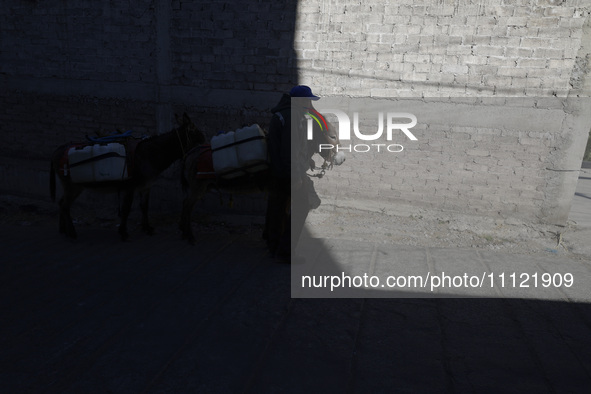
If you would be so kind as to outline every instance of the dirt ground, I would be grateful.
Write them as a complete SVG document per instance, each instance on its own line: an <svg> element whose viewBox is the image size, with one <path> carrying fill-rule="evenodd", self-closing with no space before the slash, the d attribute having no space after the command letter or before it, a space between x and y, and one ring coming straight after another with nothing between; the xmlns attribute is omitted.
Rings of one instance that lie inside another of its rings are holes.
<svg viewBox="0 0 591 394"><path fill-rule="evenodd" d="M28 226L55 225L55 231L58 232L58 223L59 213L57 203L11 195L0 195L0 224L5 224L19 226ZM114 237L116 240L119 221L117 204L109 202L104 204L96 205L92 207L76 203L72 206L71 215L79 236L84 235L84 229L91 227L112 228ZM251 223L252 218L247 216L233 220L226 215L205 215L196 209L193 216L193 222L194 230L198 232L210 232L231 234L238 233L262 232L262 218ZM165 212L152 210L149 214L151 224L156 228L156 234L173 234L178 233L180 238L178 227L180 212ZM128 222L131 238L141 231L141 213L135 201Z"/></svg>

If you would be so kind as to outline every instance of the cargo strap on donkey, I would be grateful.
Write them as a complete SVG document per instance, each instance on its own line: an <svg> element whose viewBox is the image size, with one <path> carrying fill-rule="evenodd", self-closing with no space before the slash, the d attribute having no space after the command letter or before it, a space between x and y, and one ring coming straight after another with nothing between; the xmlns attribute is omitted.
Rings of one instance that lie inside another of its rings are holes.
<svg viewBox="0 0 591 394"><path fill-rule="evenodd" d="M259 140L267 138L264 136L254 136L238 141L219 147L211 149L213 153L214 152L219 151L230 147L240 145L247 142Z"/></svg>
<svg viewBox="0 0 591 394"><path fill-rule="evenodd" d="M87 159L71 164L67 164L70 168L90 163L91 162L102 160L107 158L116 157L126 159L126 156L120 155L119 153L115 152L109 152L97 156L91 157Z"/></svg>

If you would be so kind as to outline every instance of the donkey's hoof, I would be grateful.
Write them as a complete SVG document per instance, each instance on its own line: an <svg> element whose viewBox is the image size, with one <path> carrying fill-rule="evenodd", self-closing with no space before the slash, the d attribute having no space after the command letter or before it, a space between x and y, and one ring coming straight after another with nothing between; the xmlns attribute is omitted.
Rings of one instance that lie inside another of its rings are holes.
<svg viewBox="0 0 591 394"><path fill-rule="evenodd" d="M77 232L73 229L66 229L65 231L64 229L64 234L69 238L73 239L77 239Z"/></svg>
<svg viewBox="0 0 591 394"><path fill-rule="evenodd" d="M187 241L189 244L194 245L196 244L196 240L194 236L185 232L183 232L182 237L182 239Z"/></svg>

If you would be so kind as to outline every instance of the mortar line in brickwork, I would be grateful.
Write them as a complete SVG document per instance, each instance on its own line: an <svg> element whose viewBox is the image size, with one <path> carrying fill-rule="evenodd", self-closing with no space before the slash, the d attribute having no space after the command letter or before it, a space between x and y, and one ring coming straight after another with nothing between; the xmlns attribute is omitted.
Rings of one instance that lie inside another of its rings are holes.
<svg viewBox="0 0 591 394"><path fill-rule="evenodd" d="M155 97L157 103L156 118L156 125L158 134L164 133L172 127L172 107L170 103L171 94L170 89L172 63L171 62L171 55L170 22L172 15L172 7L171 2L157 1L156 24L156 73L157 83Z"/></svg>

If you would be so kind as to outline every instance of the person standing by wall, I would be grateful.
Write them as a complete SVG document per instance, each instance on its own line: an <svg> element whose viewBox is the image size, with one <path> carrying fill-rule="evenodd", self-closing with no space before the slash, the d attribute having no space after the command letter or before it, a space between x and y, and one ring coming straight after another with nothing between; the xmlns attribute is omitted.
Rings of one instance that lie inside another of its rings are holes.
<svg viewBox="0 0 591 394"><path fill-rule="evenodd" d="M307 176L306 172L309 167L310 154L306 137L306 109L312 106L311 101L319 99L308 86L299 85L292 88L288 94L284 94L276 106L272 109L273 115L269 127L268 144L271 174L271 185L269 193L264 236L271 254L284 262L291 262L291 257L298 241L310 208L309 195L313 188L313 183Z"/></svg>

